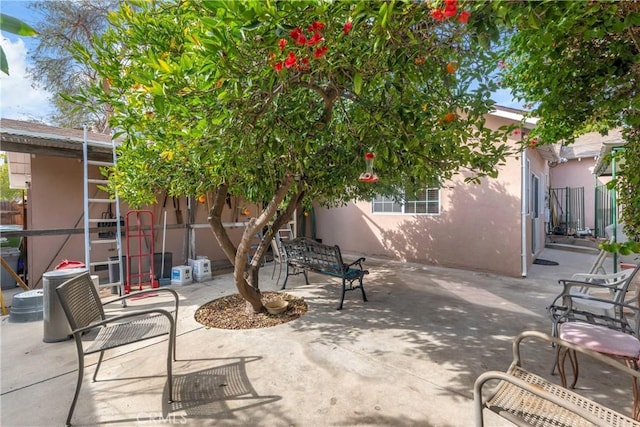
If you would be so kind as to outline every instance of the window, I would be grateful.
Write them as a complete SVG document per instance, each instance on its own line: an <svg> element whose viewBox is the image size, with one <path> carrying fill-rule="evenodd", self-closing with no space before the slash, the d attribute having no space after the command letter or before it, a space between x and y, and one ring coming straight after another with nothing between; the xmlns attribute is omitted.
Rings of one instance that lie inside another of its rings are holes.
<svg viewBox="0 0 640 427"><path fill-rule="evenodd" d="M379 213L416 214L429 214L436 215L440 213L440 188L425 188L412 193L405 191L402 200L396 200L390 197L384 196L378 196L372 202L372 213Z"/></svg>

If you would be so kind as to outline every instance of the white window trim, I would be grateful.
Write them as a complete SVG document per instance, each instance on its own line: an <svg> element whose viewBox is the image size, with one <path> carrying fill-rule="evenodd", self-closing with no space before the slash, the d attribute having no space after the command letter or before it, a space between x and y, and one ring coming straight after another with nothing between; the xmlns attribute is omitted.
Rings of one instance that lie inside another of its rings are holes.
<svg viewBox="0 0 640 427"><path fill-rule="evenodd" d="M372 215L403 215L426 216L436 216L441 215L442 209L441 196L442 198L441 192L442 194L441 188L437 187L425 187L424 190L425 192L429 190L437 190L437 203L438 211L437 213L423 212L418 213L412 212L405 212L405 206L406 201L397 202L401 205L402 212L378 212L374 210L375 199L370 202L371 206L371 211ZM424 201L416 201L421 203L436 202L436 200L426 200ZM416 202L414 199L408 202Z"/></svg>

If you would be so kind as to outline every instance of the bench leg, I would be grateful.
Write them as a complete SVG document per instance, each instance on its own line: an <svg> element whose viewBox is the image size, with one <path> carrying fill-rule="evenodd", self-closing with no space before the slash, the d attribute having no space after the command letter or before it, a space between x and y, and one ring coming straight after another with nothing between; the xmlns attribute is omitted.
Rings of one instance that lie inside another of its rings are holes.
<svg viewBox="0 0 640 427"><path fill-rule="evenodd" d="M346 291L346 281L343 277L342 282L342 289L341 296L340 300L339 305L337 308L337 310L341 310L343 306L343 303Z"/></svg>
<svg viewBox="0 0 640 427"><path fill-rule="evenodd" d="M362 294L363 300L365 302L369 301L368 300L366 296L366 295L363 284L363 280L362 276L359 280L359 283Z"/></svg>

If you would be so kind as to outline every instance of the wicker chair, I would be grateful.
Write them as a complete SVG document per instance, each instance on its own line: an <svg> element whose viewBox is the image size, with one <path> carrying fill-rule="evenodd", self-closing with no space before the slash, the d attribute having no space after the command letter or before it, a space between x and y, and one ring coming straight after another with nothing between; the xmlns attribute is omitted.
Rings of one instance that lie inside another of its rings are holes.
<svg viewBox="0 0 640 427"><path fill-rule="evenodd" d="M66 422L67 426L71 425L71 420L82 384L84 371L84 357L89 354L100 353L93 379L95 381L106 350L168 334L167 374L169 402L172 400L172 357L175 361L176 321L179 301L177 293L170 289L155 289L133 293L110 301L103 304L88 272L69 280L57 287L56 291L71 328L76 343L79 368L76 389ZM175 300L173 311L156 308L126 311L122 314L107 318L103 306L118 301L124 301L129 298L142 296L151 293L170 293ZM83 340L83 335L93 330L97 330L97 334L91 334L92 340Z"/></svg>

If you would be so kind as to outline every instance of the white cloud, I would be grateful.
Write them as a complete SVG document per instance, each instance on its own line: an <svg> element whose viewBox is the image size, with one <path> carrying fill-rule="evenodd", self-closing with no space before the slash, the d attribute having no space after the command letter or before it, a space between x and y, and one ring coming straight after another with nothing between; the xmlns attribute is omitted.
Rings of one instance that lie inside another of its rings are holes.
<svg viewBox="0 0 640 427"><path fill-rule="evenodd" d="M35 120L48 122L47 117L53 111L49 100L52 95L43 89L31 87L33 82L26 75L27 50L22 39L12 40L2 37L0 43L7 57L10 76L0 72L0 117L19 120Z"/></svg>

